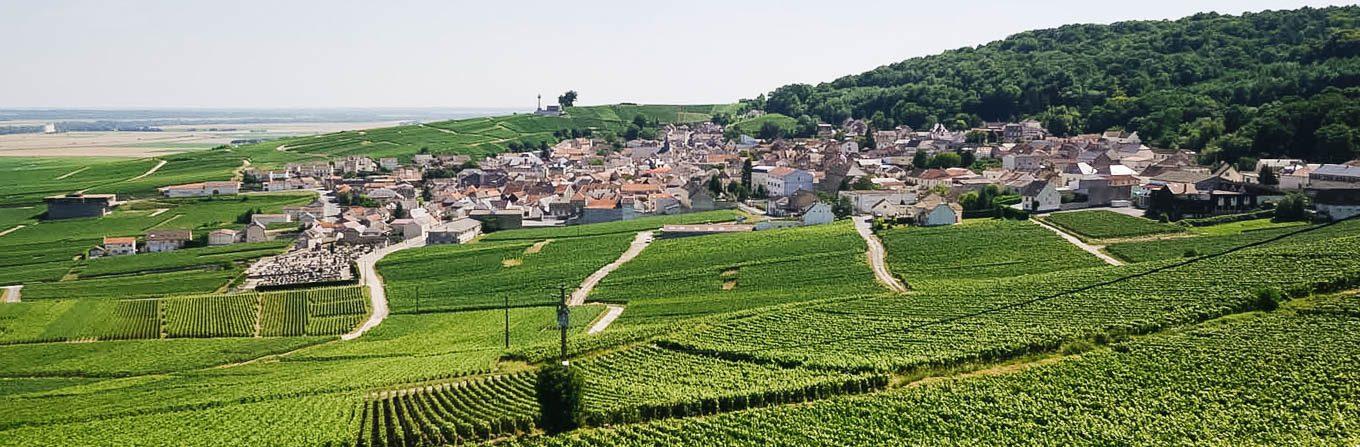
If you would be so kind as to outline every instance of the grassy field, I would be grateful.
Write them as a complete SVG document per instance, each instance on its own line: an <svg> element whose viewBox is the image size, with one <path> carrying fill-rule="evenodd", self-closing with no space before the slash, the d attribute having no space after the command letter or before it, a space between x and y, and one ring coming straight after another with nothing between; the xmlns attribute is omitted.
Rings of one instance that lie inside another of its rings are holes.
<svg viewBox="0 0 1360 447"><path fill-rule="evenodd" d="M765 115L732 123L731 126L737 128L741 134L756 137L759 133L760 129L767 123L773 123L777 126L783 129L785 135L791 135L795 133L797 125L796 119L788 116L776 113L771 113Z"/></svg>
<svg viewBox="0 0 1360 447"><path fill-rule="evenodd" d="M1086 240L1111 239L1126 238L1184 232L1186 228L1175 225L1163 223L1106 210L1093 210L1091 211L1082 211L1054 213L1042 218L1046 222L1071 232Z"/></svg>

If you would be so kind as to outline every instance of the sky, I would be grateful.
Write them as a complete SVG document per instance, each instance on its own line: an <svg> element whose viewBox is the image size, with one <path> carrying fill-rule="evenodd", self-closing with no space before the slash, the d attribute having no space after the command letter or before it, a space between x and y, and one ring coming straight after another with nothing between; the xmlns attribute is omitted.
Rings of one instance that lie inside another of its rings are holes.
<svg viewBox="0 0 1360 447"><path fill-rule="evenodd" d="M724 103L755 96L786 84L823 82L901 60L994 41L1021 31L1077 23L1105 23L1137 19L1172 19L1210 10L1227 14L1351 2L1262 0L1022 1L840 1L692 0L681 2L612 1L291 1L150 1L0 0L0 58L0 108L149 108L514 107L532 109L539 93L548 104L568 88L580 92L578 104L637 103Z"/></svg>

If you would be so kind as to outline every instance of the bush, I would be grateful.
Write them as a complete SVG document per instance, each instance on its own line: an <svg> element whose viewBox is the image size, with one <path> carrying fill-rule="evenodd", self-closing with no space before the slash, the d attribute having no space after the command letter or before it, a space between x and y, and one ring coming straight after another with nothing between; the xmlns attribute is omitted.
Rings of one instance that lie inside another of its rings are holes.
<svg viewBox="0 0 1360 447"><path fill-rule="evenodd" d="M580 371L563 364L552 363L539 370L536 386L537 399L541 409L540 425L549 434L561 433L581 426L584 418L583 401L584 378Z"/></svg>
<svg viewBox="0 0 1360 447"><path fill-rule="evenodd" d="M1257 310L1269 312L1276 310L1279 306L1279 302L1283 299L1283 295L1280 291L1273 289L1260 289L1255 292L1255 300L1252 306Z"/></svg>

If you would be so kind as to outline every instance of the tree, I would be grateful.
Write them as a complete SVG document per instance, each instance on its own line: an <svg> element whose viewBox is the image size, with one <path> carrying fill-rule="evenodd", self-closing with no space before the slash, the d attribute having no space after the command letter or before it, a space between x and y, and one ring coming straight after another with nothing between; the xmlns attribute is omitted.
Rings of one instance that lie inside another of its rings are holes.
<svg viewBox="0 0 1360 447"><path fill-rule="evenodd" d="M741 178L741 184L747 188L751 188L753 166L750 158L745 158L743 162Z"/></svg>
<svg viewBox="0 0 1360 447"><path fill-rule="evenodd" d="M757 185L757 186L754 192L753 197L759 199L763 199L768 198L768 191L764 185Z"/></svg>
<svg viewBox="0 0 1360 447"><path fill-rule="evenodd" d="M853 203L846 197L840 197L833 203L832 210L837 219L849 216L854 212Z"/></svg>
<svg viewBox="0 0 1360 447"><path fill-rule="evenodd" d="M922 169L927 167L929 162L928 154L925 151L919 150L914 154L912 161L912 168Z"/></svg>
<svg viewBox="0 0 1360 447"><path fill-rule="evenodd" d="M578 96L577 92L573 90L569 90L563 94L558 97L558 102L561 107L565 108L574 106L575 100L576 102Z"/></svg>
<svg viewBox="0 0 1360 447"><path fill-rule="evenodd" d="M1284 222L1304 220L1306 217L1306 210L1308 203L1308 198L1302 194L1291 192L1276 205L1275 214L1275 220Z"/></svg>
<svg viewBox="0 0 1360 447"><path fill-rule="evenodd" d="M649 123L646 117L642 114L638 114L633 117L632 121L633 125L642 128L648 127Z"/></svg>
<svg viewBox="0 0 1360 447"><path fill-rule="evenodd" d="M874 130L871 128L866 131L865 136L863 140L863 148L866 150L871 150L877 148L877 143L874 136Z"/></svg>
<svg viewBox="0 0 1360 447"><path fill-rule="evenodd" d="M973 165L976 161L976 154L972 151L964 150L959 152L960 156L959 167L969 167Z"/></svg>
<svg viewBox="0 0 1360 447"><path fill-rule="evenodd" d="M867 176L861 176L851 185L851 189L856 190L873 190L878 189L878 185L877 185Z"/></svg>
<svg viewBox="0 0 1360 447"><path fill-rule="evenodd" d="M723 192L723 188L721 180L718 175L713 175L715 176L710 177L708 183L708 188L714 195L716 197L720 196Z"/></svg>
<svg viewBox="0 0 1360 447"><path fill-rule="evenodd" d="M537 400L540 406L540 425L549 434L561 433L581 426L584 420L584 379L582 371L564 364L552 363L539 370L538 379L535 385Z"/></svg>
<svg viewBox="0 0 1360 447"><path fill-rule="evenodd" d="M1263 165L1259 171L1259 180L1260 184L1270 186L1278 185L1279 183L1278 179L1273 170L1270 166L1265 166Z"/></svg>
<svg viewBox="0 0 1360 447"><path fill-rule="evenodd" d="M1315 153L1321 159L1333 161L1346 161L1356 157L1356 146L1351 128L1343 124L1334 123L1318 128L1315 134L1316 146Z"/></svg>
<svg viewBox="0 0 1360 447"><path fill-rule="evenodd" d="M945 153L941 153L931 158L929 164L928 162L929 167L943 169L960 166L962 163L962 157L958 153L946 152Z"/></svg>
<svg viewBox="0 0 1360 447"><path fill-rule="evenodd" d="M784 129L778 125L771 121L765 121L761 126L758 132L758 138L765 140L772 140L782 138L784 135Z"/></svg>

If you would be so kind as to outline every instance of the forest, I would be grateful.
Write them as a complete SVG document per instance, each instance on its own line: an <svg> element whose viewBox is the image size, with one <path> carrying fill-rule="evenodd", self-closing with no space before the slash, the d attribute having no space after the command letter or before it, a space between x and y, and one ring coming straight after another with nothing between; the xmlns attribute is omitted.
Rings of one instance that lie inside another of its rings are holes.
<svg viewBox="0 0 1360 447"><path fill-rule="evenodd" d="M749 106L797 118L801 123L816 120L838 124L848 118L867 119L876 130L904 124L920 130L939 124L960 131L990 121L1039 120L1057 137L1116 129L1137 132L1146 145L1161 148L1181 148L1199 151L1204 161L1242 161L1267 157L1295 157L1317 162L1338 162L1356 158L1360 143L1360 13L1358 6L1249 13L1239 16L1206 13L1172 21L1130 21L1105 25L1083 24L1024 32L984 45L914 58L816 85L790 84L745 102Z"/></svg>

